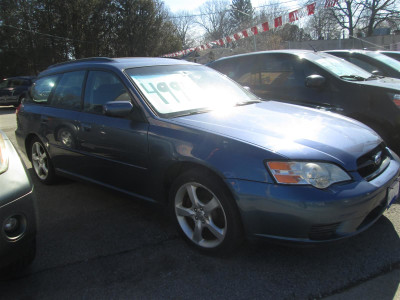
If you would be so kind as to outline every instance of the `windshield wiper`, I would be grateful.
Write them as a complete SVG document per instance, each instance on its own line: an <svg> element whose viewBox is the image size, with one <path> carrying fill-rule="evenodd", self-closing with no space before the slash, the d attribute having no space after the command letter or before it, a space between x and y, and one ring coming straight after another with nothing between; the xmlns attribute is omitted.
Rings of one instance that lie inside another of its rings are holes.
<svg viewBox="0 0 400 300"><path fill-rule="evenodd" d="M255 103L259 103L263 101L260 100L252 100L248 101L240 102L236 103L235 107L236 106L242 106Z"/></svg>
<svg viewBox="0 0 400 300"><path fill-rule="evenodd" d="M198 111L193 111L180 114L178 114L175 116L173 117L178 117L189 116L199 114L205 113L211 111L209 110L196 110Z"/></svg>
<svg viewBox="0 0 400 300"><path fill-rule="evenodd" d="M372 75L365 80L372 80L384 78L386 76L378 75Z"/></svg>
<svg viewBox="0 0 400 300"><path fill-rule="evenodd" d="M355 75L340 75L342 76L338 76L342 79L353 79L359 81L364 81L367 79L361 76Z"/></svg>

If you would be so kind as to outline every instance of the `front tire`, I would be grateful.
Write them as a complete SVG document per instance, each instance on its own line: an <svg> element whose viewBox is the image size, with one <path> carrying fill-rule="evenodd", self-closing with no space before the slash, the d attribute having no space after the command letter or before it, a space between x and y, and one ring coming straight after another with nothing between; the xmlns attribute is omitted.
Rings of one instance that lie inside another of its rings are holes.
<svg viewBox="0 0 400 300"><path fill-rule="evenodd" d="M50 184L55 183L56 177L52 162L49 155L44 146L42 142L36 137L32 140L30 150L31 148L30 156L35 175L42 183L46 184Z"/></svg>
<svg viewBox="0 0 400 300"><path fill-rule="evenodd" d="M242 229L240 217L238 210L230 193L220 178L209 172L206 172L201 169L194 169L180 175L175 181L171 189L170 196L170 202L175 222L179 231L188 243L203 252L214 254L223 254L232 251L242 240Z"/></svg>

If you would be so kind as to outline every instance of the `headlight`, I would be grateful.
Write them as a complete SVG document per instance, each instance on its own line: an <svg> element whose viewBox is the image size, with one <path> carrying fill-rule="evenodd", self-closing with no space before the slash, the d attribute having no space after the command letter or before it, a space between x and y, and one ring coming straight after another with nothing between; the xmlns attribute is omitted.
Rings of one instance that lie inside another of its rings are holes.
<svg viewBox="0 0 400 300"><path fill-rule="evenodd" d="M8 155L5 142L1 134L0 135L0 174L4 173L8 168Z"/></svg>
<svg viewBox="0 0 400 300"><path fill-rule="evenodd" d="M330 163L310 162L287 162L271 161L266 163L267 167L271 172L277 183L284 184L312 185L320 189L326 188L335 183L351 180L351 177L343 170L339 167Z"/></svg>
<svg viewBox="0 0 400 300"><path fill-rule="evenodd" d="M396 94L397 93L388 93L389 96L392 101L399 107L400 107L400 93Z"/></svg>

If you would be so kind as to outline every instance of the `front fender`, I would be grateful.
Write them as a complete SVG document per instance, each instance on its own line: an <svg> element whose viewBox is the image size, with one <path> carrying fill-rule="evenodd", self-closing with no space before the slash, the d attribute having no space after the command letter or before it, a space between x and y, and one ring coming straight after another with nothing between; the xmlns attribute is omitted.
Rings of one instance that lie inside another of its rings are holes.
<svg viewBox="0 0 400 300"><path fill-rule="evenodd" d="M157 183L163 182L164 175L176 164L196 165L209 169L224 180L229 179L237 179L262 182L273 182L264 164L264 160L269 159L282 159L282 156L253 145L224 136L182 126L159 121L152 123L149 128L149 168L150 182Z"/></svg>

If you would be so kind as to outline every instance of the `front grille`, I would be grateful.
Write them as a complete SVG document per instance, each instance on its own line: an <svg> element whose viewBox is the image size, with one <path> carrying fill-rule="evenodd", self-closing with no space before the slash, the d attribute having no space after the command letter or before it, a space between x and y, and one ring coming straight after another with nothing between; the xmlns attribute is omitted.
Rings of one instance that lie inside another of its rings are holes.
<svg viewBox="0 0 400 300"><path fill-rule="evenodd" d="M309 238L312 240L324 240L329 239L335 236L336 230L340 223L332 223L330 224L321 224L313 225L309 233Z"/></svg>
<svg viewBox="0 0 400 300"><path fill-rule="evenodd" d="M376 177L381 173L382 173L389 163L390 161L387 150L384 143L382 143L372 150L357 159L358 172L361 176L367 180L371 180Z"/></svg>

